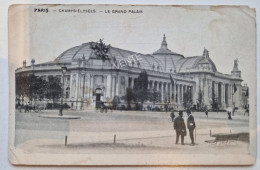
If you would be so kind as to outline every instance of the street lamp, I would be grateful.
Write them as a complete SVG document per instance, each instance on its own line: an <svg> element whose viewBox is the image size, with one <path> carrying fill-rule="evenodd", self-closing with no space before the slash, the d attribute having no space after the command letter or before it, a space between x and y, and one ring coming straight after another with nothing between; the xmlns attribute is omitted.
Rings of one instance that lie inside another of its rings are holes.
<svg viewBox="0 0 260 170"><path fill-rule="evenodd" d="M67 67L66 66L62 66L64 67L61 67L62 73L62 82L61 97L61 101L59 113L59 116L63 116L63 98L64 84L64 73L65 75L67 71Z"/></svg>

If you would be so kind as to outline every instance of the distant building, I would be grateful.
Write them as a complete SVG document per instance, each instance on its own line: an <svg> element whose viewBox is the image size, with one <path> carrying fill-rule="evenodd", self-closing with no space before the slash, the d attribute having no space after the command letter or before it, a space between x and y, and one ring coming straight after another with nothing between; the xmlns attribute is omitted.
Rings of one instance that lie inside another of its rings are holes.
<svg viewBox="0 0 260 170"><path fill-rule="evenodd" d="M35 60L33 59L30 66L26 66L25 60L22 67L16 70L16 76L27 74L33 71L36 76L40 76L47 80L51 76L55 76L62 77L61 66L66 66L68 70L65 76L65 82L64 91L65 97L64 101L76 109L83 109L90 105L96 101L104 101L111 100L116 96L125 96L127 88L133 88L135 82L139 74L143 70L147 71L149 82L148 88L161 92L161 103L171 103L178 106L182 106L183 102L183 97L185 93L190 93L194 105L197 105L199 95L202 95L202 103L210 109L213 95L221 107L224 108L231 106L243 107L246 101L244 93L246 87L242 87L241 71L239 70L237 60L234 61L233 69L230 74L225 74L218 72L216 67L210 57L207 49L204 49L202 56L185 57L168 49L165 34L160 48L152 54L142 54L113 47L109 47L107 54L110 60L104 60L97 58L95 51L91 47L91 43L84 43L81 45L73 47L65 51L54 60L46 63L35 64Z"/></svg>

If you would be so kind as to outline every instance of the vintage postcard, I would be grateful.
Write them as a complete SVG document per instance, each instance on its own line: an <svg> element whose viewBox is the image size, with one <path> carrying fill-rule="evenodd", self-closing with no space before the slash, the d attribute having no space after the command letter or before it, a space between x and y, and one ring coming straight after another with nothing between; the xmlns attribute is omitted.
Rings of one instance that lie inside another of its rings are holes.
<svg viewBox="0 0 260 170"><path fill-rule="evenodd" d="M89 165L93 166L116 165L162 165L166 166L177 165L251 165L255 163L256 155L256 23L255 10L245 6L182 6L116 5L12 5L9 9L9 74L10 88L9 159L12 164L25 165Z"/></svg>

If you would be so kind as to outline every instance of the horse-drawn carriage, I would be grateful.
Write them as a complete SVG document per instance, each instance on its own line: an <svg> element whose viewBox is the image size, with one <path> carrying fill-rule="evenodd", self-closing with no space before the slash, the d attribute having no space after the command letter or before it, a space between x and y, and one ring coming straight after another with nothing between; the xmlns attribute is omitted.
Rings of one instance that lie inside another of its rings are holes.
<svg viewBox="0 0 260 170"><path fill-rule="evenodd" d="M23 104L18 106L18 109L21 113L24 108L24 112L29 112L33 111L35 112L39 112L46 109L46 104L43 102L29 102L25 104Z"/></svg>
<svg viewBox="0 0 260 170"><path fill-rule="evenodd" d="M103 112L107 113L109 109L112 113L112 108L113 110L111 103L110 103L99 101L100 102L96 102L96 112L98 112L103 113Z"/></svg>

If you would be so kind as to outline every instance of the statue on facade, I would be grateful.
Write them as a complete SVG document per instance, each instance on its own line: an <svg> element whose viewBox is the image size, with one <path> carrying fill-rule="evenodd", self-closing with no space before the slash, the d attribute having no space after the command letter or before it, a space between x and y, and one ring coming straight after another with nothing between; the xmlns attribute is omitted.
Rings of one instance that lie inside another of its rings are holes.
<svg viewBox="0 0 260 170"><path fill-rule="evenodd" d="M109 59L110 59L109 55L107 54L110 48L110 45L105 45L105 43L103 43L103 39L100 39L99 42L91 42L90 45L91 49L93 50L96 57L96 58L101 59L104 61L104 60Z"/></svg>
<svg viewBox="0 0 260 170"><path fill-rule="evenodd" d="M234 61L234 66L233 71L237 71L238 69L238 60L237 57Z"/></svg>
<svg viewBox="0 0 260 170"><path fill-rule="evenodd" d="M235 67L238 67L238 59L235 59L234 62Z"/></svg>

